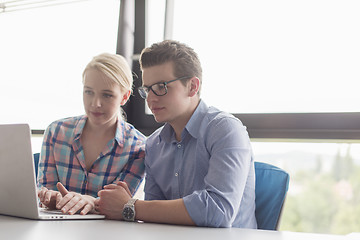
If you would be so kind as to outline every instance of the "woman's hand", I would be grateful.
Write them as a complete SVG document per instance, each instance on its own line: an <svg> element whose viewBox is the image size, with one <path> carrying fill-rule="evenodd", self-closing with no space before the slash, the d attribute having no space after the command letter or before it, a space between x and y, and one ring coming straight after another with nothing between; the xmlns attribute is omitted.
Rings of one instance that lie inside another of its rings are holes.
<svg viewBox="0 0 360 240"><path fill-rule="evenodd" d="M67 213L71 215L72 215L80 211L80 214L84 215L90 212L94 211L95 204L94 203L96 199L93 197L88 195L84 195L77 193L73 192L69 192L59 181L57 184L58 189L61 194L57 195L56 204L56 208L61 210L63 213Z"/></svg>
<svg viewBox="0 0 360 240"><path fill-rule="evenodd" d="M61 193L57 191L47 189L46 187L42 187L38 192L38 196L41 203L46 207L53 210L56 209L57 199L60 198L61 198Z"/></svg>

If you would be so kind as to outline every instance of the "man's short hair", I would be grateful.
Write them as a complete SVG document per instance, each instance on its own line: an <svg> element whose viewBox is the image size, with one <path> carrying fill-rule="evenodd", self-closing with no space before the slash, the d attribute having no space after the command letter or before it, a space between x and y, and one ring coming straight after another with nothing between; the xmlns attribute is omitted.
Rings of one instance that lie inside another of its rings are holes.
<svg viewBox="0 0 360 240"><path fill-rule="evenodd" d="M202 83L202 70L199 58L195 51L187 45L174 40L164 40L164 41L157 43L152 44L151 46L142 50L139 61L142 72L144 68L155 66L170 62L173 62L174 70L174 74L176 78L185 76L194 77L194 76L199 78L200 82L199 90L198 94L200 94L200 91ZM188 80L186 78L185 82Z"/></svg>

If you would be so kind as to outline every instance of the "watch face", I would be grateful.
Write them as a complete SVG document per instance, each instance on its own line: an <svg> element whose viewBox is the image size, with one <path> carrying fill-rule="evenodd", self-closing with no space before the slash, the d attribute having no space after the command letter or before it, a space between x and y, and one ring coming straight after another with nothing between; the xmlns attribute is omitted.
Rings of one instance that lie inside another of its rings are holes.
<svg viewBox="0 0 360 240"><path fill-rule="evenodd" d="M128 207L126 207L125 209L124 207L123 214L123 218L126 220L133 220L134 216L134 212L132 208Z"/></svg>

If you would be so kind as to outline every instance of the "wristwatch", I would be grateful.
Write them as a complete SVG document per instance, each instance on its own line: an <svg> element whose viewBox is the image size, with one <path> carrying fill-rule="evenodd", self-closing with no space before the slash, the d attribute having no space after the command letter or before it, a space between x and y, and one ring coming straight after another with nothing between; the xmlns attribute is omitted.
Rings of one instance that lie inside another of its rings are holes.
<svg viewBox="0 0 360 240"><path fill-rule="evenodd" d="M126 221L135 221L135 202L139 199L134 199L132 198L125 204L122 213L123 219Z"/></svg>

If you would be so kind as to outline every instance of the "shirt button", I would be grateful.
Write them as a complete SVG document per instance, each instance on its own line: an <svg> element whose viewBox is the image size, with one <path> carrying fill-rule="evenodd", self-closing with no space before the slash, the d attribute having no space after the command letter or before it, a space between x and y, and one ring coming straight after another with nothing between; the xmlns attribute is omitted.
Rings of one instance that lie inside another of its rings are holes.
<svg viewBox="0 0 360 240"><path fill-rule="evenodd" d="M175 176L178 177L178 173L175 173Z"/></svg>
<svg viewBox="0 0 360 240"><path fill-rule="evenodd" d="M180 148L181 148L181 144L178 144L177 147Z"/></svg>

